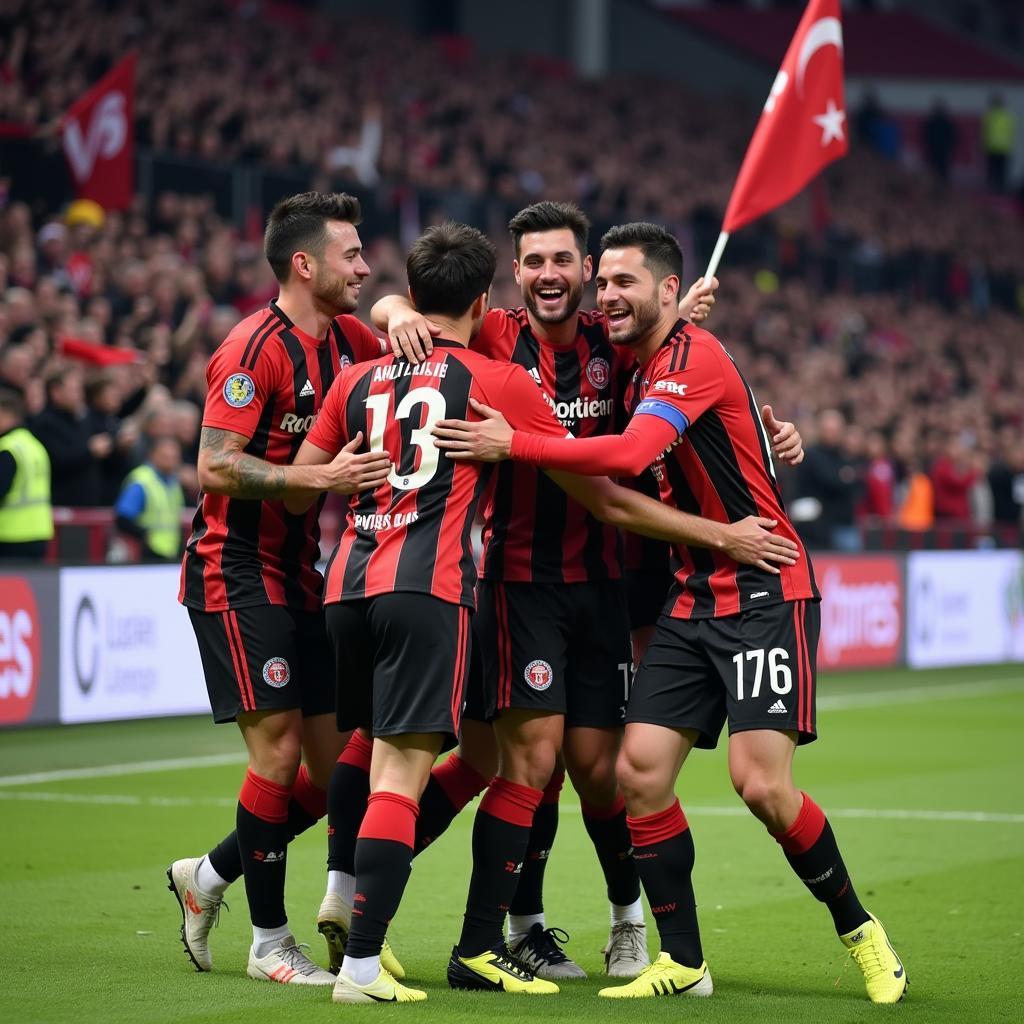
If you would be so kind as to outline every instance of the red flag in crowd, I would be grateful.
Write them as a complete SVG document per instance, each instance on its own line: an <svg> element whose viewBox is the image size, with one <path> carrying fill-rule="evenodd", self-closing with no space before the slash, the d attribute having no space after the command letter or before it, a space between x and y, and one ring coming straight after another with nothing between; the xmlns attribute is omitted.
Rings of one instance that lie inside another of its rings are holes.
<svg viewBox="0 0 1024 1024"><path fill-rule="evenodd" d="M848 153L848 141L843 82L843 44L839 0L810 0L782 63L744 159L725 214L723 232L733 232L794 196L826 165Z"/></svg>
<svg viewBox="0 0 1024 1024"><path fill-rule="evenodd" d="M74 180L78 197L92 199L106 209L124 209L130 205L133 193L134 128L133 123L133 101L136 54L130 54L73 104L62 119L61 127L64 152Z"/></svg>

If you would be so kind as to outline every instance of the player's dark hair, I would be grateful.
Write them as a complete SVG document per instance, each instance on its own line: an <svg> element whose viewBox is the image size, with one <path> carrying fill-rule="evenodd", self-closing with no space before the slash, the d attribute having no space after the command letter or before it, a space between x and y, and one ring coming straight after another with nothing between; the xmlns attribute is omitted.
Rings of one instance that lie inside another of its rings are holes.
<svg viewBox="0 0 1024 1024"><path fill-rule="evenodd" d="M291 259L296 251L307 251L317 257L322 255L327 236L326 225L328 221L342 221L357 225L361 222L361 207L358 199L345 193L326 193L311 191L291 196L279 202L272 211L268 219L264 241L264 252L277 280L282 283L286 282L290 273Z"/></svg>
<svg viewBox="0 0 1024 1024"><path fill-rule="evenodd" d="M25 411L24 401L21 395L13 389L9 388L0 388L0 412L7 413L20 422L24 419Z"/></svg>
<svg viewBox="0 0 1024 1024"><path fill-rule="evenodd" d="M496 251L492 242L476 229L464 224L448 221L428 228L411 246L407 259L407 272L409 288L417 310L424 315L437 314L461 318L478 297L489 290L496 270Z"/></svg>
<svg viewBox="0 0 1024 1024"><path fill-rule="evenodd" d="M525 233L567 229L572 230L582 260L587 254L590 222L585 213L574 203L564 202L543 201L522 209L512 217L508 224L508 228L512 236L516 258L519 258L521 238Z"/></svg>
<svg viewBox="0 0 1024 1024"><path fill-rule="evenodd" d="M636 222L612 227L601 239L601 253L609 249L636 248L642 251L644 264L659 282L669 275L676 275L682 283L683 265L683 256L678 240L669 232L661 226L645 222Z"/></svg>

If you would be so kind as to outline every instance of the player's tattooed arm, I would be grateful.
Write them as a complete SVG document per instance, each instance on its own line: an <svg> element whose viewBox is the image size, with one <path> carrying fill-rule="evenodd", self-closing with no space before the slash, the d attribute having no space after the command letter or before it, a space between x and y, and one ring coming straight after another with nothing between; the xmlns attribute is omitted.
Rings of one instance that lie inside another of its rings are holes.
<svg viewBox="0 0 1024 1024"><path fill-rule="evenodd" d="M273 499L282 497L287 489L286 467L276 465L243 452L248 440L244 435L221 429L204 426L201 431L198 470L200 485L205 492L249 499Z"/></svg>

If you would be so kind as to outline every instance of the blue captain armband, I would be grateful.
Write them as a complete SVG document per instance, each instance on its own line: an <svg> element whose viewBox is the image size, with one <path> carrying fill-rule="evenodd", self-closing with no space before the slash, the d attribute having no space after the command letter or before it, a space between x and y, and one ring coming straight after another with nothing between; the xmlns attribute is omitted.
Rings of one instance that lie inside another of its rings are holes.
<svg viewBox="0 0 1024 1024"><path fill-rule="evenodd" d="M682 435L689 425L688 419L678 408L667 402L656 399L646 399L637 405L634 411L634 415L644 414L658 416L672 425L676 430L678 435Z"/></svg>

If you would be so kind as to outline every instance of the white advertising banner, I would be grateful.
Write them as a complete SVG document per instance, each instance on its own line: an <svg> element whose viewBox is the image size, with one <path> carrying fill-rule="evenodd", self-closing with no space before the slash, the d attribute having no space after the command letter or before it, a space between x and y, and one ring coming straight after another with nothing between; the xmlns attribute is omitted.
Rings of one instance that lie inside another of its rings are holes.
<svg viewBox="0 0 1024 1024"><path fill-rule="evenodd" d="M909 555L907 567L907 662L912 667L934 667L1024 660L1024 556L1020 551L996 550L961 552L914 552Z"/></svg>
<svg viewBox="0 0 1024 1024"><path fill-rule="evenodd" d="M177 602L179 567L174 565L70 568L60 570L60 721L72 723L195 713L210 711L197 644L186 610Z"/></svg>

